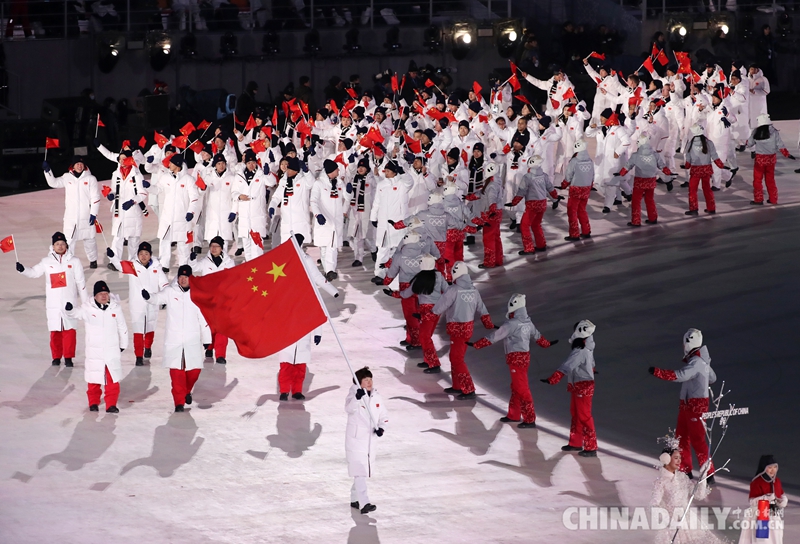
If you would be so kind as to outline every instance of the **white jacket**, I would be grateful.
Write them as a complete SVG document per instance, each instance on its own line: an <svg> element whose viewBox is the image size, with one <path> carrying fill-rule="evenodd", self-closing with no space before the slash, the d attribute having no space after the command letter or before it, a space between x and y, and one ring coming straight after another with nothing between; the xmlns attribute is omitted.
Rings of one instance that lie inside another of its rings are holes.
<svg viewBox="0 0 800 544"><path fill-rule="evenodd" d="M45 274L46 286L46 312L49 331L61 331L76 328L76 320L64 317L62 311L68 301L77 307L79 298L82 304L88 299L85 286L85 279L82 264L78 258L73 255L70 248L63 256L56 255L51 246L49 254L33 267L26 268L21 274L29 278L38 278ZM66 281L65 287L53 287L53 285L59 285Z"/></svg>
<svg viewBox="0 0 800 544"><path fill-rule="evenodd" d="M194 178L184 169L175 175L170 173L154 176L151 181L150 193L163 193L164 198L159 210L159 219L158 238L163 239L169 235L172 241L179 243L185 243L187 239L187 233L192 229L201 209L198 191ZM187 213L193 213L192 221L185 220Z"/></svg>
<svg viewBox="0 0 800 544"><path fill-rule="evenodd" d="M258 232L262 238L266 235L267 213L267 207L266 203L268 183L275 181L273 175L266 176L261 169L257 168L253 177L248 184L244 171L238 172L231 187L231 197L236 203L239 215L238 228L238 236L244 238L250 237L250 231ZM240 195L246 195L251 200L245 201L239 200ZM227 217L223 220L227 221Z"/></svg>
<svg viewBox="0 0 800 544"><path fill-rule="evenodd" d="M234 239L234 223L228 221L229 213L237 213L239 201L233 199L232 192L236 177L229 168L220 176L214 169L206 171L203 179L207 186L205 193L204 226L204 236L208 242L217 235L227 241Z"/></svg>
<svg viewBox="0 0 800 544"><path fill-rule="evenodd" d="M128 332L122 308L118 301L118 297L112 295L107 307L104 311L99 307L93 298L88 300L78 307L68 311L62 310L67 318L85 321L85 379L87 383L98 384L105 384L105 368L107 367L113 381L118 383L122 378L121 350L128 348Z"/></svg>
<svg viewBox="0 0 800 544"><path fill-rule="evenodd" d="M132 262L137 275L124 275L128 278L129 288L128 306L132 322L131 329L133 333L141 334L154 331L157 324L159 307L147 303L141 295L143 289L151 293L156 293L168 285L169 281L157 257L152 256L150 265L146 267L136 258ZM115 255L110 261L118 270L122 270L119 257Z"/></svg>
<svg viewBox="0 0 800 544"><path fill-rule="evenodd" d="M282 177L268 206L275 210L276 216L280 223L281 240L288 240L292 234L302 234L306 241L310 239L310 217L309 206L310 192L314 182L314 178L310 174L299 172L292 181L292 194L286 194L287 175Z"/></svg>
<svg viewBox="0 0 800 544"><path fill-rule="evenodd" d="M354 397L358 387L354 383L350 388L345 404L345 410L348 415L345 443L346 456L349 476L372 477L376 456L375 441L381 440L373 431L378 428L385 428L388 422L388 411L380 394L374 387L371 394L365 395L359 400Z"/></svg>
<svg viewBox="0 0 800 544"><path fill-rule="evenodd" d="M63 222L63 231L69 241L95 239L95 227L89 224L90 215L97 217L101 195L96 178L85 169L80 175L74 172L68 172L61 176L56 178L51 171L44 173L48 185L53 188L65 188L65 208Z"/></svg>
<svg viewBox="0 0 800 544"><path fill-rule="evenodd" d="M349 194L345 190L345 184L340 176L337 180L337 194L335 198L331 197L331 181L323 169L312 186L310 198L310 207L313 218L313 244L318 247L341 248L344 234L344 218L349 200ZM317 215L322 215L325 220L324 226L318 223Z"/></svg>
<svg viewBox="0 0 800 544"><path fill-rule="evenodd" d="M392 178L381 178L377 187L373 204L370 214L370 221L377 221L376 243L377 247L398 247L405 233L405 229L394 229L387 221L391 219L396 222L408 217L408 194L414 184L412 178L406 174L400 174Z"/></svg>
<svg viewBox="0 0 800 544"><path fill-rule="evenodd" d="M113 217L112 226L112 234L116 237L141 237L143 222L143 213L139 205L147 194L143 185L143 177L137 168L132 167L127 177L123 178L120 168L115 169L110 182L111 191L115 194L117 201L111 201L111 212ZM127 210L123 210L123 203L134 200L134 205Z"/></svg>
<svg viewBox="0 0 800 544"><path fill-rule="evenodd" d="M204 360L204 344L211 344L211 332L201 312L191 299L189 290L185 291L178 285L177 280L173 280L169 285L157 293L151 295L148 303L154 305L166 304L166 325L164 337L164 352L162 366L166 368L177 369L182 369L182 359L185 359L185 370L202 369Z"/></svg>

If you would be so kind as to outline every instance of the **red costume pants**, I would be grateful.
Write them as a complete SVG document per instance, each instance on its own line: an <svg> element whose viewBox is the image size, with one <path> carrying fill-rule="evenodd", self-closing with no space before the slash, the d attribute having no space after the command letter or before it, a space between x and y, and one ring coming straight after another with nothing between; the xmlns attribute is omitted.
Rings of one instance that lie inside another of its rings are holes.
<svg viewBox="0 0 800 544"><path fill-rule="evenodd" d="M172 386L172 395L176 406L185 404L185 398L192 390L200 375L201 369L186 370L180 369L170 369L170 374Z"/></svg>
<svg viewBox="0 0 800 544"><path fill-rule="evenodd" d="M715 211L715 201L713 192L711 188L711 179L713 172L712 164L699 166L692 165L690 170L689 189L689 207L690 211L694 211L698 210L698 200L697 193L699 184L702 182L702 188L707 210L711 211Z"/></svg>
<svg viewBox="0 0 800 544"><path fill-rule="evenodd" d="M306 374L307 363L294 364L287 362L281 362L278 378L280 393L301 393L303 384Z"/></svg>
<svg viewBox="0 0 800 544"><path fill-rule="evenodd" d="M447 232L445 250L442 256L448 261L446 264L446 271L445 276L448 282L452 280L451 274L451 270L456 261L463 261L463 252L464 232L457 229L448 229Z"/></svg>
<svg viewBox="0 0 800 544"><path fill-rule="evenodd" d="M500 233L500 226L502 218L502 213L498 211L496 212L489 212L489 218L482 228L482 239L484 247L484 259L483 263L484 267L489 268L497 266L502 266L504 261L503 256L503 248Z"/></svg>
<svg viewBox="0 0 800 544"><path fill-rule="evenodd" d="M212 331L212 346L214 353L215 357L219 358L220 357L224 358L226 357L228 342L229 338L221 334L216 333Z"/></svg>
<svg viewBox="0 0 800 544"><path fill-rule="evenodd" d="M568 390L571 394L571 402L570 406L571 418L571 423L569 445L573 447L581 447L587 451L592 451L597 450L597 444L596 433L592 413L592 401L594 389L594 381L589 380L574 383L568 385Z"/></svg>
<svg viewBox="0 0 800 544"><path fill-rule="evenodd" d="M512 420L517 420L521 419L526 423L532 423L536 420L533 401L529 386L528 377L528 371L530 359L530 352L513 352L506 354L506 362L509 368L511 379L511 395L508 410L507 417Z"/></svg>
<svg viewBox="0 0 800 544"><path fill-rule="evenodd" d="M451 364L451 375L453 383L453 388L462 391L465 395L475 391L475 387L468 368L464 359L467 347L466 342L472 337L474 322L461 323L457 322L447 323L446 329L451 341L449 356Z"/></svg>
<svg viewBox="0 0 800 544"><path fill-rule="evenodd" d="M65 358L74 358L76 349L76 329L66 329L61 331L50 331L50 346L52 357L52 359L59 359L63 356Z"/></svg>
<svg viewBox="0 0 800 544"><path fill-rule="evenodd" d="M538 200L532 201L530 200L525 202L525 211L522 218L520 227L524 252L532 252L537 248L542 248L546 247L546 241L541 224L546 210L547 204L547 200ZM585 203L584 205L584 214L585 212Z"/></svg>
<svg viewBox="0 0 800 544"><path fill-rule="evenodd" d="M107 408L117 405L118 398L120 393L120 386L118 382L114 382L107 367L105 369L105 403ZM89 383L88 385L87 392L88 402L89 406L95 405L99 405L101 396L102 388L101 384Z"/></svg>
<svg viewBox="0 0 800 544"><path fill-rule="evenodd" d="M634 182L631 206L631 212L632 216L631 223L635 225L641 225L641 200L644 198L647 211L648 220L652 222L657 220L658 215L654 197L654 193L657 183L656 178L641 178L635 177Z"/></svg>
<svg viewBox="0 0 800 544"><path fill-rule="evenodd" d="M569 226L569 236L575 238L582 234L591 234L591 229L586 208L592 187L579 187L569 186L569 198L567 204L567 210Z"/></svg>
<svg viewBox="0 0 800 544"><path fill-rule="evenodd" d="M441 366L432 338L434 332L439 320L439 316L431 312L435 304L419 304L419 312L421 316L420 324L419 337L420 342L423 349L423 357L429 368Z"/></svg>
<svg viewBox="0 0 800 544"><path fill-rule="evenodd" d="M755 158L753 188L754 186L754 202L763 202L763 194L762 177L766 184L769 200L772 204L777 204L778 200L778 193L774 175L777 159L777 155L763 155L757 154Z"/></svg>
<svg viewBox="0 0 800 544"><path fill-rule="evenodd" d="M701 466L709 457L709 447L706 440L706 426L700 415L708 411L709 402L707 398L693 398L680 401L678 420L675 433L680 439L681 465L680 470L687 473L691 472L693 466L692 461L691 449L693 449ZM713 472L713 463L708 469Z"/></svg>
<svg viewBox="0 0 800 544"><path fill-rule="evenodd" d="M436 262L436 269L440 272L447 278L447 270L449 270L445 261L446 248L447 244L446 241L434 241L435 244L440 253L440 258ZM449 265L452 266L452 263Z"/></svg>
<svg viewBox="0 0 800 544"><path fill-rule="evenodd" d="M134 349L134 353L136 357L143 357L144 349L151 349L153 344L154 336L154 332L149 332L144 334L140 333L134 333L133 336Z"/></svg>
<svg viewBox="0 0 800 544"><path fill-rule="evenodd" d="M420 320L414 316L418 309L418 298L416 294L406 298L401 298L401 305L404 318L406 322L406 341L412 346L420 346ZM400 282L399 287L400 291L410 288L410 283L404 282Z"/></svg>

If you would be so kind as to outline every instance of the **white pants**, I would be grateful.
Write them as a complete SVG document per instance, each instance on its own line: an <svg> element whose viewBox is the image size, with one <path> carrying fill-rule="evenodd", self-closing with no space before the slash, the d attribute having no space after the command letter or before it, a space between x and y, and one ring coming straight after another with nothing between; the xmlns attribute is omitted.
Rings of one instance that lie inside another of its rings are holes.
<svg viewBox="0 0 800 544"><path fill-rule="evenodd" d="M128 245L128 260L134 260L137 256L140 237L127 237ZM115 236L112 240L111 249L113 250L116 257L121 258L124 245L125 237L121 236Z"/></svg>
<svg viewBox="0 0 800 544"><path fill-rule="evenodd" d="M244 251L244 255L245 261L249 261L255 259L263 254L263 249L256 244L253 240L251 236L242 237L242 247Z"/></svg>
<svg viewBox="0 0 800 544"><path fill-rule="evenodd" d="M354 477L354 482L351 488L351 502L359 501L359 507L363 508L367 504L369 504L368 489L367 491L366 477L360 476Z"/></svg>
<svg viewBox="0 0 800 544"><path fill-rule="evenodd" d="M322 262L324 272L327 273L332 271L336 271L338 263L338 249L331 247L320 247L320 258Z"/></svg>
<svg viewBox="0 0 800 544"><path fill-rule="evenodd" d="M98 249L96 239L93 237L89 239L82 240L87 259L91 262L97 261L98 255ZM68 240L68 246L71 247L78 241L76 240Z"/></svg>
<svg viewBox="0 0 800 544"><path fill-rule="evenodd" d="M172 234L172 229L169 229L166 237L160 239L159 248L159 257L162 267L166 268L170 268L172 255L171 246L173 239ZM185 239L174 240L176 242L177 266L188 264L192 247L199 242L187 243ZM129 251L131 249L129 240Z"/></svg>
<svg viewBox="0 0 800 544"><path fill-rule="evenodd" d="M394 254L397 248L395 247L379 247L377 250L377 256L375 264L375 276L381 277L385 277L385 269L381 269L379 265L384 263L388 261Z"/></svg>
<svg viewBox="0 0 800 544"><path fill-rule="evenodd" d="M621 200L621 189L619 185L619 181L614 181L608 180L603 183L604 195L604 207L609 208L613 205L615 200ZM610 183L614 183L613 185Z"/></svg>

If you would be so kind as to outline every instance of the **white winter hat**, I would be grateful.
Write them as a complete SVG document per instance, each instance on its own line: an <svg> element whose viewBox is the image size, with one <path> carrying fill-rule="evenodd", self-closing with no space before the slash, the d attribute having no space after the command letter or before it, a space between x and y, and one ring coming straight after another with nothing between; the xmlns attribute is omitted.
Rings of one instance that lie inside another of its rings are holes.
<svg viewBox="0 0 800 544"><path fill-rule="evenodd" d="M637 144L640 146L644 145L649 143L649 138L647 134L642 134L638 137Z"/></svg>
<svg viewBox="0 0 800 544"><path fill-rule="evenodd" d="M507 308L507 317L512 313L521 308L524 308L526 304L526 296L523 294L514 293L509 300Z"/></svg>
<svg viewBox="0 0 800 544"><path fill-rule="evenodd" d="M426 271L435 270L436 259L432 255L428 254L423 254L421 258L420 269Z"/></svg>
<svg viewBox="0 0 800 544"><path fill-rule="evenodd" d="M446 196L450 195L454 195L456 194L458 189L455 183L448 183L444 186L443 193Z"/></svg>
<svg viewBox="0 0 800 544"><path fill-rule="evenodd" d="M693 136L699 136L704 134L704 130L702 126L698 124L694 124L690 129L691 132Z"/></svg>
<svg viewBox="0 0 800 544"><path fill-rule="evenodd" d="M489 163L484 169L484 178L488 178L494 176L497 172L497 165L494 163Z"/></svg>
<svg viewBox="0 0 800 544"><path fill-rule="evenodd" d="M587 338L591 336L594 332L596 328L592 322L588 320L581 320L576 326L574 331L569 340L570 343L577 338Z"/></svg>
<svg viewBox="0 0 800 544"><path fill-rule="evenodd" d="M405 234L403 239L405 244L410 244L419 243L421 238L419 234L415 232L411 231Z"/></svg>
<svg viewBox="0 0 800 544"><path fill-rule="evenodd" d="M443 201L443 197L441 193L437 192L433 192L428 195L427 204L429 205L441 203Z"/></svg>
<svg viewBox="0 0 800 544"><path fill-rule="evenodd" d="M536 167L540 167L543 163L543 159L540 155L536 155L531 157L528 161L528 167L531 168Z"/></svg>
<svg viewBox="0 0 800 544"><path fill-rule="evenodd" d="M583 151L587 149L587 144L585 140L581 139L575 142L574 147L574 152L579 152Z"/></svg>
<svg viewBox="0 0 800 544"><path fill-rule="evenodd" d="M684 353L685 355L689 353L693 350L698 348L702 346L703 339L701 331L697 329L691 328L684 334L683 340L684 348Z"/></svg>
<svg viewBox="0 0 800 544"><path fill-rule="evenodd" d="M757 126L767 125L771 125L772 123L769 115L767 114L762 114L758 116L757 117Z"/></svg>
<svg viewBox="0 0 800 544"><path fill-rule="evenodd" d="M454 264L452 271L452 278L454 282L458 277L465 276L469 276L467 265L463 261L459 261Z"/></svg>

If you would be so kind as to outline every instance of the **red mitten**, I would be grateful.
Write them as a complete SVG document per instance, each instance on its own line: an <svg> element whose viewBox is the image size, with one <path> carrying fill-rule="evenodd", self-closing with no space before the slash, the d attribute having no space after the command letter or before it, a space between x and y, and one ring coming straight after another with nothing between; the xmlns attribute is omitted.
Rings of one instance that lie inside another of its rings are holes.
<svg viewBox="0 0 800 544"><path fill-rule="evenodd" d="M536 342L539 346L543 348L547 348L551 345L549 341L547 339L542 336Z"/></svg>
<svg viewBox="0 0 800 544"><path fill-rule="evenodd" d="M561 189L565 189L569 186L569 182L567 180L563 180L561 185Z"/></svg>
<svg viewBox="0 0 800 544"><path fill-rule="evenodd" d="M471 194L466 195L465 199L468 201L475 201L480 199L480 196L475 193L471 193Z"/></svg>
<svg viewBox="0 0 800 544"><path fill-rule="evenodd" d="M675 371L671 370L667 370L658 368L655 368L653 374L657 378L667 381L674 381L677 379Z"/></svg>
<svg viewBox="0 0 800 544"><path fill-rule="evenodd" d="M511 202L513 206L515 206L519 204L523 199L523 197L521 196L515 196Z"/></svg>
<svg viewBox="0 0 800 544"><path fill-rule="evenodd" d="M550 377L546 379L549 384L553 385L558 384L565 375L565 374L559 371L555 371Z"/></svg>
<svg viewBox="0 0 800 544"><path fill-rule="evenodd" d="M383 285L389 285L392 281L394 279L387 276L383 278Z"/></svg>
<svg viewBox="0 0 800 544"><path fill-rule="evenodd" d="M483 325L486 329L494 329L494 325L492 321L491 316L488 314L484 314L486 315L481 316L481 321Z"/></svg>
<svg viewBox="0 0 800 544"><path fill-rule="evenodd" d="M473 347L476 349L481 349L488 346L492 345L492 342L485 338L483 338L478 341L474 343Z"/></svg>
<svg viewBox="0 0 800 544"><path fill-rule="evenodd" d="M395 222L393 226L396 230L400 230L401 229L406 228L406 226L404 222L402 221L397 221L399 222Z"/></svg>

